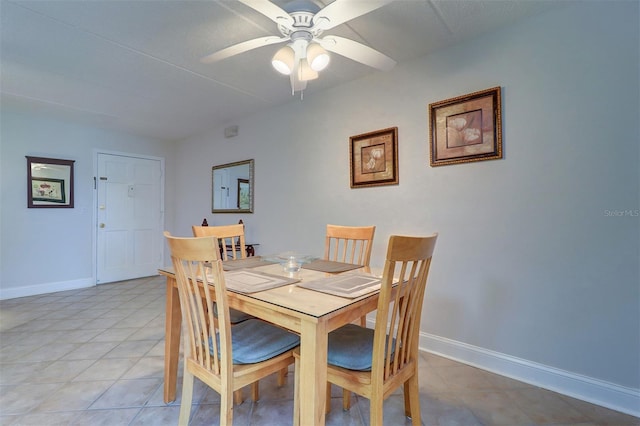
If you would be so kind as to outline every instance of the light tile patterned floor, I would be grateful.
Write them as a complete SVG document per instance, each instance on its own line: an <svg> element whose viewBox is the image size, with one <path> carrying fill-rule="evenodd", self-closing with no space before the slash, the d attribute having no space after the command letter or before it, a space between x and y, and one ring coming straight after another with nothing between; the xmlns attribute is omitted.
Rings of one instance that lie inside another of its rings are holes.
<svg viewBox="0 0 640 426"><path fill-rule="evenodd" d="M165 285L162 277L152 277L78 290L0 301L0 425L177 425L180 399L166 406L162 401ZM421 353L420 370L421 410L424 425L505 425L509 426L524 425L640 425L640 419L570 398L427 353ZM261 400L256 403L246 401L234 409L234 425L286 425L292 423L293 401L293 370L286 385L278 389L274 376L261 381ZM219 422L219 396L201 383L197 383L192 410L191 425L211 425ZM368 399L354 397L351 411L341 410L340 391L335 387L331 413L327 417L327 425L368 425ZM384 407L385 425L405 425L411 422L404 417L402 393L396 393L387 400Z"/></svg>

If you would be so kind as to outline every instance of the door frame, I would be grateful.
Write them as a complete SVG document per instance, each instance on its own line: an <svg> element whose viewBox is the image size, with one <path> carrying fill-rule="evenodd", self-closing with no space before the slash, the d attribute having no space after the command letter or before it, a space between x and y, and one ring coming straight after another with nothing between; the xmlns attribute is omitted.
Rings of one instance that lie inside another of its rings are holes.
<svg viewBox="0 0 640 426"><path fill-rule="evenodd" d="M100 154L119 156L134 158L160 161L161 174L160 183L160 203L161 207L160 214L160 221L166 229L165 218L165 158L141 154L99 149L94 149L93 158L93 184L92 221L93 228L92 233L92 279L93 285L98 285L97 280L97 263L98 251L97 244L98 222L98 193L97 188L98 178L98 158ZM165 254L165 245L163 244L160 250L161 257L164 264Z"/></svg>

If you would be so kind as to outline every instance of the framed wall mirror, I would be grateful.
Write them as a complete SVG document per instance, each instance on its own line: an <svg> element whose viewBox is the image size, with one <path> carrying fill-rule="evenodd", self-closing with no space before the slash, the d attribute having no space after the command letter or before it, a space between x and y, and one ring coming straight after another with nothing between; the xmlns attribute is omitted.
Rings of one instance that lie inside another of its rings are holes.
<svg viewBox="0 0 640 426"><path fill-rule="evenodd" d="M67 160L26 156L27 160L27 200L28 208L74 208L74 160Z"/></svg>
<svg viewBox="0 0 640 426"><path fill-rule="evenodd" d="M213 166L212 169L212 213L253 213L254 195L254 159Z"/></svg>

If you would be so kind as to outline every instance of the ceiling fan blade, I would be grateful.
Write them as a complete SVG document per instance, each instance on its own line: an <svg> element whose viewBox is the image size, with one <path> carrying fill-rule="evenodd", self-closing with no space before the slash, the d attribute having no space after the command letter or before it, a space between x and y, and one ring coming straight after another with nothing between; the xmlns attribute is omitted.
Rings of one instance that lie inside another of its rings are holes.
<svg viewBox="0 0 640 426"><path fill-rule="evenodd" d="M203 57L200 61L203 63L211 63L248 51L257 48L290 40L286 37L281 37L269 36L254 39L233 45Z"/></svg>
<svg viewBox="0 0 640 426"><path fill-rule="evenodd" d="M387 71L391 69L396 65L396 61L378 51L358 42L345 38L337 36L327 36L321 39L317 39L326 50L339 54L348 58L369 66L383 71Z"/></svg>
<svg viewBox="0 0 640 426"><path fill-rule="evenodd" d="M264 15L279 25L283 25L285 28L292 29L294 22L292 17L284 10L270 1L268 0L239 0L240 2Z"/></svg>
<svg viewBox="0 0 640 426"><path fill-rule="evenodd" d="M329 29L379 8L395 0L335 0L315 14L313 20L314 24L314 28L325 30Z"/></svg>

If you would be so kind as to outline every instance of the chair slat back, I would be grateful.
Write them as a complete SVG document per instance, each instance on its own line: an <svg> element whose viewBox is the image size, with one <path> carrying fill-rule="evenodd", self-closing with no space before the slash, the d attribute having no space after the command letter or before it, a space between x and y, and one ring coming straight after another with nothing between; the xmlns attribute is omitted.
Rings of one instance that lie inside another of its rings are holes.
<svg viewBox="0 0 640 426"><path fill-rule="evenodd" d="M215 376L232 378L233 370L231 343L231 328L222 263L217 254L219 249L218 240L213 237L183 238L173 237L165 232L170 250L176 277L185 333L185 358L191 360ZM217 305L217 319L215 319L212 307L214 299ZM219 339L215 337L218 331Z"/></svg>
<svg viewBox="0 0 640 426"><path fill-rule="evenodd" d="M420 320L426 284L437 235L426 237L390 236L376 315L372 370L372 381L379 380L385 381L400 372L406 365L417 361ZM399 283L394 288L393 283Z"/></svg>
<svg viewBox="0 0 640 426"><path fill-rule="evenodd" d="M244 229L244 224L235 224L231 225L211 226L192 226L192 229L194 237L214 236L220 240L220 248L222 260L246 258L246 247ZM238 246L239 252L235 251Z"/></svg>
<svg viewBox="0 0 640 426"><path fill-rule="evenodd" d="M334 225L328 224L325 239L325 250L324 259L347 263L357 264L365 266L369 266L371 256L372 246L375 230L375 226L365 226L359 227Z"/></svg>

